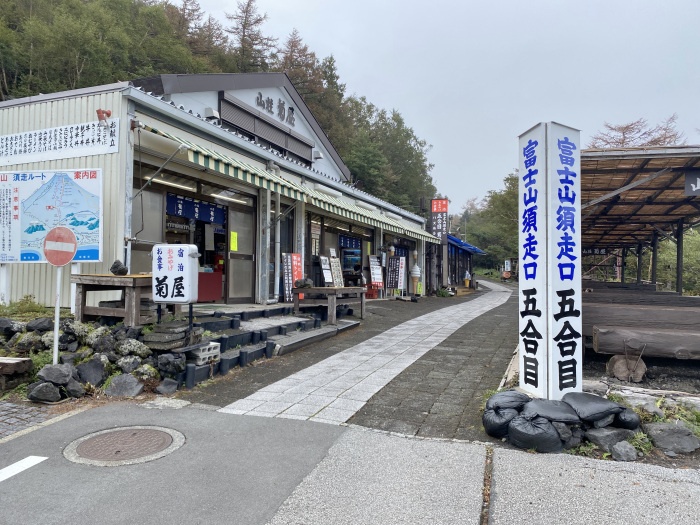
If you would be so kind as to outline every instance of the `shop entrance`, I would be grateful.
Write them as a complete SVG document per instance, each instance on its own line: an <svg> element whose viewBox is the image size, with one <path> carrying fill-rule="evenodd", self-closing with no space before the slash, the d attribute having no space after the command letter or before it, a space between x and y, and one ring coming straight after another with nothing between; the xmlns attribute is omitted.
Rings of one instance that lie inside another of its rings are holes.
<svg viewBox="0 0 700 525"><path fill-rule="evenodd" d="M227 278L228 286L228 293L227 302L232 303L250 303L254 302L256 280L255 261L256 229L256 217L254 208L246 209L229 207L229 244Z"/></svg>

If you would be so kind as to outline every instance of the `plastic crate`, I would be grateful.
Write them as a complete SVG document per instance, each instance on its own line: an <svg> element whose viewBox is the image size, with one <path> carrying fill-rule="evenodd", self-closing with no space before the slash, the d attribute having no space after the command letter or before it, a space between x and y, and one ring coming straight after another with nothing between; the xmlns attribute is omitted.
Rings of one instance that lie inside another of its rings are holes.
<svg viewBox="0 0 700 525"><path fill-rule="evenodd" d="M202 365L217 362L220 360L220 343L216 342L211 342L206 345L199 348L187 351L187 362L196 364L197 365Z"/></svg>

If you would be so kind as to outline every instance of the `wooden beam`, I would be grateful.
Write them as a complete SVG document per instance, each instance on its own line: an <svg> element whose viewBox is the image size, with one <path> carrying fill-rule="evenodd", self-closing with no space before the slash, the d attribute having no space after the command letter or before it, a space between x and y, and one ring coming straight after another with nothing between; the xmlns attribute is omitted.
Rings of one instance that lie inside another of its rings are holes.
<svg viewBox="0 0 700 525"><path fill-rule="evenodd" d="M621 187L616 190L582 205L582 210L600 203L609 199L632 188L651 181L671 171L671 168L666 168L636 182Z"/></svg>

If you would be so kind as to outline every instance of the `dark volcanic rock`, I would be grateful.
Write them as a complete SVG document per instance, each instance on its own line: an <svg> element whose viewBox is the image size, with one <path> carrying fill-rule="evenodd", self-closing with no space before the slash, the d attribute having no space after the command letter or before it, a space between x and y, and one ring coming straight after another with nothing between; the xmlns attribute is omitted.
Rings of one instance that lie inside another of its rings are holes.
<svg viewBox="0 0 700 525"><path fill-rule="evenodd" d="M165 395L174 394L177 390L178 386L178 382L175 380L170 378L166 378L155 390L158 394Z"/></svg>
<svg viewBox="0 0 700 525"><path fill-rule="evenodd" d="M46 365L38 372L37 376L44 381L60 386L67 385L72 377L74 367L70 364L61 364L57 365Z"/></svg>
<svg viewBox="0 0 700 525"><path fill-rule="evenodd" d="M79 398L85 396L85 390L82 384L74 379L71 378L65 388L68 395L73 398Z"/></svg>
<svg viewBox="0 0 700 525"><path fill-rule="evenodd" d="M31 401L48 402L55 402L61 399L59 388L51 383L45 382L32 389L28 396Z"/></svg>
<svg viewBox="0 0 700 525"><path fill-rule="evenodd" d="M94 358L89 361L76 366L81 383L89 383L97 387L101 386L104 382L106 378L105 375L105 366L99 358Z"/></svg>
<svg viewBox="0 0 700 525"><path fill-rule="evenodd" d="M601 428L588 430L585 434L585 437L599 447L605 452L611 452L612 446L633 436L634 434L633 430L610 427Z"/></svg>
<svg viewBox="0 0 700 525"><path fill-rule="evenodd" d="M700 447L700 441L686 425L681 420L674 423L646 423L642 425L644 430L652 441L656 447L664 451L670 451L676 453L691 453Z"/></svg>
<svg viewBox="0 0 700 525"><path fill-rule="evenodd" d="M105 394L109 396L128 397L134 397L140 394L143 390L143 384L130 374L123 374L113 378L109 386L105 390Z"/></svg>
<svg viewBox="0 0 700 525"><path fill-rule="evenodd" d="M40 332L44 332L53 331L54 327L53 319L49 318L38 318L28 322L25 329L29 332L33 332L35 331Z"/></svg>

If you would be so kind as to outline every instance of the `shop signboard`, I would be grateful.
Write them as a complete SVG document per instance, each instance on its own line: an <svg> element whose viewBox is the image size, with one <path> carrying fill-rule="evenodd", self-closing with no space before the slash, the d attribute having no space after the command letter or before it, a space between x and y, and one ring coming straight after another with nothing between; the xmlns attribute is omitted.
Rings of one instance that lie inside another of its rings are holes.
<svg viewBox="0 0 700 525"><path fill-rule="evenodd" d="M441 244L447 244L448 224L448 211L449 199L431 199L431 231L433 235L441 239Z"/></svg>
<svg viewBox="0 0 700 525"><path fill-rule="evenodd" d="M388 256L387 275L387 289L400 289L401 264L401 258L396 256Z"/></svg>
<svg viewBox="0 0 700 525"><path fill-rule="evenodd" d="M383 281L382 268L379 256L375 255L368 255L368 263L370 271L370 281L372 285L380 288L383 287Z"/></svg>
<svg viewBox="0 0 700 525"><path fill-rule="evenodd" d="M580 132L574 129L552 122L539 124L520 136L519 147L520 166L519 173L519 247L520 257L519 302L520 306L519 335L520 387L538 397L559 400L568 392L581 392L582 379L581 266L580 231Z"/></svg>
<svg viewBox="0 0 700 525"><path fill-rule="evenodd" d="M36 162L118 153L119 149L119 118L106 120L107 125L103 125L98 121L87 122L29 131L8 135L0 135L0 164L5 166Z"/></svg>
<svg viewBox="0 0 700 525"><path fill-rule="evenodd" d="M605 247L589 247L587 248L582 248L581 251L581 255L607 255L607 248Z"/></svg>
<svg viewBox="0 0 700 525"><path fill-rule="evenodd" d="M0 172L0 263L29 262L46 262L43 246L48 232L57 227L65 227L74 231L77 241L77 249L73 262L96 262L102 260L102 169L78 169L72 170L10 172Z"/></svg>
<svg viewBox="0 0 700 525"><path fill-rule="evenodd" d="M324 256L320 256L319 259L325 286L333 286L333 275L331 269L330 261L329 257Z"/></svg>
<svg viewBox="0 0 700 525"><path fill-rule="evenodd" d="M333 286L338 287L343 287L344 285L343 275L342 268L340 260L336 257L330 257L330 264L332 275Z"/></svg>
<svg viewBox="0 0 700 525"><path fill-rule="evenodd" d="M152 257L152 289L153 301L157 303L170 303L187 304L196 302L198 297L198 259L199 253L196 245L184 244L157 244L153 246Z"/></svg>
<svg viewBox="0 0 700 525"><path fill-rule="evenodd" d="M293 301L293 297L292 290L295 286L295 282L303 278L303 274L301 266L301 255L298 253L282 253L283 269L283 277L285 302L289 302ZM300 294L300 299L303 299L303 294Z"/></svg>
<svg viewBox="0 0 700 525"><path fill-rule="evenodd" d="M225 206L217 204L210 203L189 197L185 197L170 193L166 195L166 213L169 215L192 219L210 223L221 224L225 223L226 210Z"/></svg>

